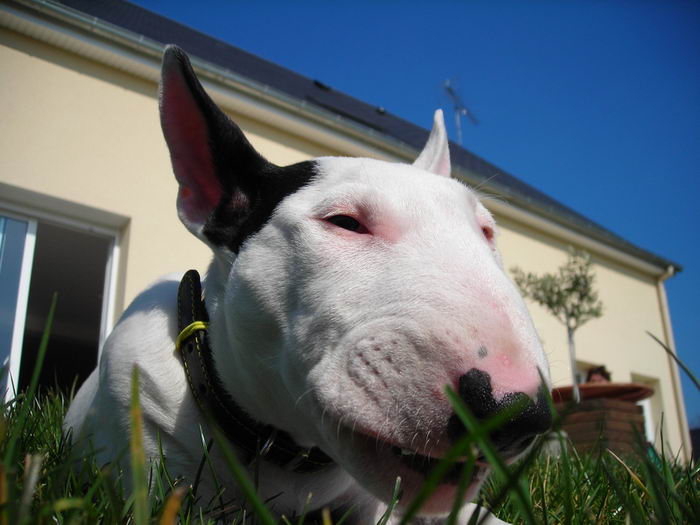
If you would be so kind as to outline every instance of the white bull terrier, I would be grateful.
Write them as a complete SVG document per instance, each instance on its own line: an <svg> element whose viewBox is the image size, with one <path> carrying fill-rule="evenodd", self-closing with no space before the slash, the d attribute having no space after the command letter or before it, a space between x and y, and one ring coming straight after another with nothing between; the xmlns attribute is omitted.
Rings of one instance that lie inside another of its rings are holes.
<svg viewBox="0 0 700 525"><path fill-rule="evenodd" d="M214 256L204 283L204 300L201 304L197 278L189 274L178 291L181 276L161 279L134 299L105 343L98 366L79 391L65 419L65 430L91 439L100 461L109 462L123 455L129 430L130 377L135 364L140 370L140 395L144 420L144 442L147 458L158 460L160 445L170 473L193 483L204 454L200 430L210 436L207 410L225 431L241 462L256 465L259 492L277 515L299 515L312 495L308 509L354 507L353 523L376 523L385 511L399 475L403 497L389 522L398 520L431 469L464 431L444 391L449 384L479 419L485 419L522 398L532 400L527 409L491 437L506 461L514 461L549 424L551 418L541 390L550 386L546 358L523 300L503 269L495 243L495 222L473 191L450 177L450 160L442 113L438 110L428 142L413 165L360 158L325 157L285 167L274 166L256 152L239 129L206 95L182 50L170 45L164 54L160 92L161 121L179 188L176 207L184 225L211 248ZM198 485L203 505L216 493L214 476L225 489L224 498L235 503L239 491L216 444ZM458 477L450 472L421 510L421 523L442 523L453 505ZM485 462L479 460L465 498L473 500L489 469ZM459 522L466 523L474 505L465 505Z"/></svg>

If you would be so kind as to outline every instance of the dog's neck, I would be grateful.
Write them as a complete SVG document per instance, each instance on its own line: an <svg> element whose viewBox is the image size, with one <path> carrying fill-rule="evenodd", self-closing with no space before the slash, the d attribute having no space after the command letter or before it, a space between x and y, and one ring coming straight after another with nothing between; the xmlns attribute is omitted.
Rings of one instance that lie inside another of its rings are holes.
<svg viewBox="0 0 700 525"><path fill-rule="evenodd" d="M207 311L211 319L216 318L221 303L225 295L225 284L228 280L228 276L232 266L235 262L235 256L233 255L229 258L216 253L209 266L207 272L202 282L203 293Z"/></svg>
<svg viewBox="0 0 700 525"><path fill-rule="evenodd" d="M246 320L241 321L239 313L228 308L233 291L220 283L231 283L231 262L215 258L212 262L203 284L205 305L210 319L208 340L215 368L224 389L230 398L249 416L263 425L271 425L276 428L286 430L284 426L280 427L275 416L273 421L266 420L277 411L271 410L257 412L255 403L261 396L260 388L245 387L253 374L265 367L265 361L259 358L266 353L260 347L263 342L248 340L237 331L246 326ZM282 432L277 437L274 446L280 450L270 452L270 456L287 457L281 450L299 450L300 455L310 454L305 461L300 457L288 463L296 463L298 471L310 471L330 468L332 461L318 449L304 451L316 446L316 442L310 442L308 437L292 434L292 440ZM253 378L257 384L267 384L266 393L279 397L279 391L284 386L276 385Z"/></svg>
<svg viewBox="0 0 700 525"><path fill-rule="evenodd" d="M204 301L210 320L208 332L212 358L224 388L234 401L240 404L254 419L265 421L265 411L256 410L256 398L264 396L265 392L253 387L258 378L252 376L265 365L261 357L267 354L265 346L266 341L259 338L252 340L244 334L248 321L242 316L246 314L237 310L230 305L237 302L231 297L237 293L230 287L233 280L231 274L236 261L236 256L232 254L221 255L215 251L215 255L202 282ZM268 390L274 386L263 382L257 384L266 384Z"/></svg>
<svg viewBox="0 0 700 525"><path fill-rule="evenodd" d="M211 263L203 283L204 299L210 320L209 337L213 359L224 387L234 400L255 418L267 423L274 423L266 420L276 397L282 394L284 387L279 378L267 373L274 364L280 342L276 330L265 314L249 307L248 298L240 298L241 294L255 295L252 291L238 289L235 275L236 256L227 257L217 252ZM262 324L265 328L265 338L259 337L259 329ZM260 389L257 385L266 385L266 389Z"/></svg>

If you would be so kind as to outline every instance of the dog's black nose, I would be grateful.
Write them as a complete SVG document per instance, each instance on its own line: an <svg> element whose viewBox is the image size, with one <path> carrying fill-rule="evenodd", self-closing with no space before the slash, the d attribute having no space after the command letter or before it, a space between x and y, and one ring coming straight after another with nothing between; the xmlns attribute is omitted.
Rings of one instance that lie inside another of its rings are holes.
<svg viewBox="0 0 700 525"><path fill-rule="evenodd" d="M489 374L477 369L473 369L459 378L459 396L479 421L487 420L502 411L512 407L516 412L499 428L493 432L490 437L493 443L502 454L511 456L523 451L534 439L536 435L547 431L551 425L552 418L547 401L544 385L540 390L536 402L522 392L514 392L506 394L499 402L494 398ZM467 431L458 416L454 414L449 421L448 434L453 441L457 439Z"/></svg>

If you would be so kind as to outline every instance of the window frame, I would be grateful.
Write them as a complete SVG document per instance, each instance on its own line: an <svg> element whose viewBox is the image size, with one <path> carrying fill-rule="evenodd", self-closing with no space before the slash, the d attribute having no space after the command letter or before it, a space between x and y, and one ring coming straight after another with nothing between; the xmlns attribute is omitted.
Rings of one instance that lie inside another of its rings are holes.
<svg viewBox="0 0 700 525"><path fill-rule="evenodd" d="M6 201L0 199L0 215L28 223L18 291L18 296L12 335L8 384L5 400L10 401L15 395L16 386L18 382L22 355L22 348L35 248L37 224L43 222L85 233L106 237L111 241L106 262L97 359L99 364L104 342L114 326L117 297L118 278L121 250L122 235L119 229L98 225L82 220Z"/></svg>
<svg viewBox="0 0 700 525"><path fill-rule="evenodd" d="M31 276L34 259L34 252L36 237L37 221L25 216L6 211L0 206L0 215L15 220L27 223L22 253L22 257L15 310L12 328L12 332L6 382L6 388L5 401L8 402L16 396L20 370L23 340L24 334Z"/></svg>

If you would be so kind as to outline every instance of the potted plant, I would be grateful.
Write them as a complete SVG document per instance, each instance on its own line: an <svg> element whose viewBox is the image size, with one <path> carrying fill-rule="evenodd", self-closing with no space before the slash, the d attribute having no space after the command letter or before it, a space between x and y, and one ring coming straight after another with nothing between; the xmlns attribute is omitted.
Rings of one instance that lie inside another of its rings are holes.
<svg viewBox="0 0 700 525"><path fill-rule="evenodd" d="M591 256L587 253L570 247L567 262L558 268L557 272L539 275L524 271L518 267L511 268L516 284L525 298L531 299L543 306L566 327L572 375L573 397L576 403L580 402L580 394L575 375L576 365L576 357L574 335L577 329L590 320L602 316L603 306L594 287L595 276L592 267Z"/></svg>

